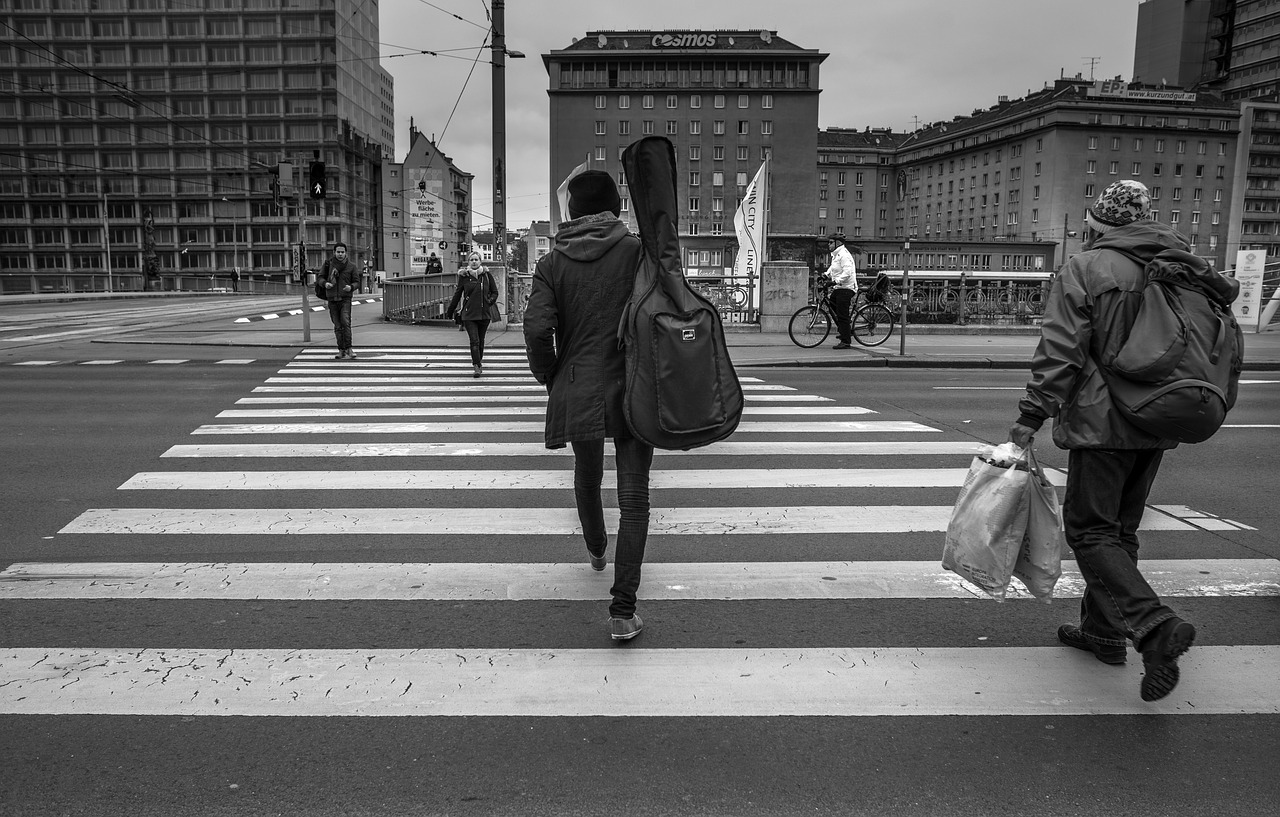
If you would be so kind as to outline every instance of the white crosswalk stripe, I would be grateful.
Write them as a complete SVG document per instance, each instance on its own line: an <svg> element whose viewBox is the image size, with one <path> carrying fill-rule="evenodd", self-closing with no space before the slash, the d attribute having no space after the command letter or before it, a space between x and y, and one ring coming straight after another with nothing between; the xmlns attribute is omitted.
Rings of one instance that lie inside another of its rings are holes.
<svg viewBox="0 0 1280 817"><path fill-rule="evenodd" d="M222 604L281 601L305 607L320 601L592 604L603 619L612 573L596 573L584 562L538 561L539 548L582 543L573 498L572 453L542 445L545 388L531 380L521 350L490 350L482 379L471 378L464 348L360 348L360 359L339 364L324 350L307 350L191 435L253 439L175 444L161 454L175 470L142 470L119 484L118 507L88 507L57 534L85 544L86 561L31 561L0 570L0 602L50 605L93 601L106 617L117 603ZM602 627L599 649L316 647L294 645L32 646L0 648L0 714L357 717L653 716L686 717L1201 714L1280 714L1280 645L1208 645L1188 652L1177 695L1151 705L1136 696L1141 662L1102 674L1091 657L1056 645L1050 631L1038 646L926 646L727 648L645 646L613 650ZM982 598L976 589L932 560L868 556L867 547L942 540L955 493L979 442L876 406L850 406L758 377L742 377L748 410L733 440L690 452L656 452L650 537L668 537L683 558L663 560L663 548L651 548L640 596L650 628L661 631L663 603L800 605L836 602L950 604ZM1143 560L1144 573L1161 596L1218 602L1280 597L1280 561L1263 558L1154 558ZM1248 526L1184 504L1149 506L1140 527L1175 549ZM137 561L140 552L182 539L246 561ZM286 548L319 551L335 540L354 544L349 561L278 561ZM468 546L468 536L512 537L528 561L504 561L506 550ZM1070 612L1084 585L1069 558L1055 593ZM418 561L379 561L359 537L376 537ZM825 559L806 559L796 535L827 538ZM753 553L774 551L774 561L740 561L747 540ZM1033 603L1015 582L1011 605ZM606 506L606 523L616 531L618 511Z"/></svg>

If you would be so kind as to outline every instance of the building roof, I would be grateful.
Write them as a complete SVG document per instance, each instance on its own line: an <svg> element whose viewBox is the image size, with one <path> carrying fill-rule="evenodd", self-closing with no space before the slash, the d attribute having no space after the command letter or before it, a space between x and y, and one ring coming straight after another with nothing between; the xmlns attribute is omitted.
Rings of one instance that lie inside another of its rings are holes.
<svg viewBox="0 0 1280 817"><path fill-rule="evenodd" d="M876 129L868 128L862 131L852 129L832 127L818 132L817 146L819 151L826 150L844 150L893 151L912 135L908 133L895 133L888 129Z"/></svg>
<svg viewBox="0 0 1280 817"><path fill-rule="evenodd" d="M544 55L544 61L551 56L570 55L633 53L698 54L709 52L728 52L753 51L813 55L825 60L826 55L811 49L806 49L778 36L776 31L765 29L717 29L711 30L683 29L679 30L604 30L590 31L567 47Z"/></svg>

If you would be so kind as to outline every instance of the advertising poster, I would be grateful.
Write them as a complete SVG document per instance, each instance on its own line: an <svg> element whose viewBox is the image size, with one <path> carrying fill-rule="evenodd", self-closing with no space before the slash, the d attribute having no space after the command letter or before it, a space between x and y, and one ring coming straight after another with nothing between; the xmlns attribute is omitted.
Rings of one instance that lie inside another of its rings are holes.
<svg viewBox="0 0 1280 817"><path fill-rule="evenodd" d="M1242 329L1258 329L1260 320L1263 278L1267 255L1264 251L1254 250L1242 250L1237 253L1235 276L1241 287L1240 295L1232 305L1232 311Z"/></svg>

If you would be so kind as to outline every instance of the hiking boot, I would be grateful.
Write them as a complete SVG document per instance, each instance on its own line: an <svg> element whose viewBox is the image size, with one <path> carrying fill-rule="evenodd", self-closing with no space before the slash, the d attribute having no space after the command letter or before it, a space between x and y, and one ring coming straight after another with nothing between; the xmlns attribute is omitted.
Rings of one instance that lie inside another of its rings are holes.
<svg viewBox="0 0 1280 817"><path fill-rule="evenodd" d="M1122 645L1118 646L1101 644L1086 638L1077 625L1069 624L1062 624L1057 631L1057 638L1062 644L1078 649L1092 652L1097 660L1110 665L1124 665L1127 660L1127 648Z"/></svg>
<svg viewBox="0 0 1280 817"><path fill-rule="evenodd" d="M1180 677L1177 659L1191 647L1196 634L1194 626L1180 618L1174 617L1163 622L1144 639L1142 649L1144 672L1140 687L1142 701L1155 701L1164 698L1176 687Z"/></svg>
<svg viewBox="0 0 1280 817"><path fill-rule="evenodd" d="M643 627L643 622L637 614L633 614L630 618L610 617L611 638L616 641L624 641L632 639L639 635Z"/></svg>

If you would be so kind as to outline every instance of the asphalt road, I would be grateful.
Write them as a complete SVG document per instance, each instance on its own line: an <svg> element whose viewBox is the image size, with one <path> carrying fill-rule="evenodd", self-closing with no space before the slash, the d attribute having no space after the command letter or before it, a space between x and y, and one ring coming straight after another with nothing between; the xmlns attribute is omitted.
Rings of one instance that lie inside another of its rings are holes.
<svg viewBox="0 0 1280 817"><path fill-rule="evenodd" d="M18 815L747 814L937 815L1268 814L1280 803L1280 714L1052 714L1014 714L996 705L981 715L683 715L331 716L0 714L0 813ZM120 490L135 474L238 469L343 472L371 469L458 469L458 457L211 459L163 457L172 447L200 443L404 442L398 435L193 436L276 374L293 350L145 348L65 343L30 351L50 365L22 366L22 352L0 360L0 403L5 419L5 514L0 567L22 562L483 563L569 563L583 561L576 536L511 533L449 536L372 533L337 535L62 533L89 509L176 508L232 512L257 508L518 508L533 512L568 500L537 489L335 490L303 474L296 486L272 490ZM0 653L10 649L409 650L591 652L644 657L644 651L973 648L1030 649L1054 646L1053 629L1074 617L1075 600L994 602L976 598L708 598L645 601L646 633L619 653L604 636L605 602L564 598L501 600L130 598L17 599L0 596ZM1275 381L1245 385L1231 424L1209 443L1172 452L1151 497L1152 506L1184 506L1243 524L1232 529L1146 534L1144 560L1280 559L1275 503L1269 497L1280 430L1274 428ZM1014 413L1021 375L997 371L778 369L741 371L774 386L936 429L930 434L876 435L883 440L1001 441ZM942 546L939 532L833 533L791 530L779 534L651 535L649 563L937 560ZM954 487L768 488L655 490L655 507L946 505L954 500ZM1197 648L1280 645L1280 596L1179 597L1174 605L1201 628ZM654 468L768 468L808 470L964 468L968 456L912 453L870 456L835 453L659 457ZM800 417L793 433L740 433L742 442L861 440L865 436L808 434ZM545 456L477 457L466 468L551 469ZM496 433L483 438L422 434L412 440L537 441L538 435ZM1046 467L1063 467L1066 458L1045 441L1038 447ZM1078 657L1103 689L1114 670ZM523 695L538 697L534 672Z"/></svg>

